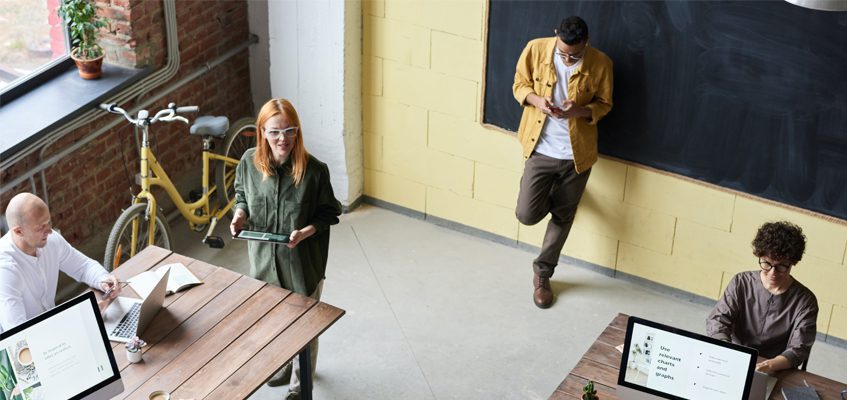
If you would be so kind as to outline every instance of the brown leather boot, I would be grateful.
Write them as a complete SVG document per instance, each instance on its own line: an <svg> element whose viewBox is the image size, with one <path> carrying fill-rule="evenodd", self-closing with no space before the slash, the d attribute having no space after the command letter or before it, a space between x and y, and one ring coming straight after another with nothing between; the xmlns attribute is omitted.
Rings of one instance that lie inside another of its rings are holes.
<svg viewBox="0 0 847 400"><path fill-rule="evenodd" d="M534 292L533 299L536 306L543 309L549 308L552 304L553 300L553 295L550 283L549 278L544 277L534 274Z"/></svg>

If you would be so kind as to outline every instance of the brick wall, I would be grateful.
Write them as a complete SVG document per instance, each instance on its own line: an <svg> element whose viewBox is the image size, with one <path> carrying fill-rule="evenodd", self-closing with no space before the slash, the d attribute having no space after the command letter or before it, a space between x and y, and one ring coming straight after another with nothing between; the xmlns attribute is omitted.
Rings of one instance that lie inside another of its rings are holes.
<svg viewBox="0 0 847 400"><path fill-rule="evenodd" d="M131 127L122 123L45 171L53 223L71 244L78 246L94 238L104 237L123 208L130 204L127 176L122 155L126 157L130 177L137 173L138 161ZM180 68L172 83L246 40L248 36L247 3L243 1L177 1L176 7L180 57ZM126 0L112 0L97 3L102 13L112 20L111 33L105 33L103 46L107 48L107 62L133 66L151 64L156 70L166 64L166 51L163 3L158 1ZM225 115L234 120L252 113L247 49L238 55L153 105L151 109L161 108L171 101L181 105L200 105L201 114ZM154 151L173 181L178 182L190 175L199 175L201 140L195 136L189 136L187 126L180 123L159 123L151 129ZM97 119L51 144L44 157L56 154L116 117L104 113ZM0 182L8 182L36 165L38 151L0 173ZM9 192L0 194L0 209L4 210L10 198L21 191L31 191L31 183L25 182ZM36 175L37 194L42 195L40 177ZM102 251L106 242L94 244ZM157 199L164 200L165 196L160 192ZM139 100L155 94L156 89ZM123 104L128 109L133 104Z"/></svg>

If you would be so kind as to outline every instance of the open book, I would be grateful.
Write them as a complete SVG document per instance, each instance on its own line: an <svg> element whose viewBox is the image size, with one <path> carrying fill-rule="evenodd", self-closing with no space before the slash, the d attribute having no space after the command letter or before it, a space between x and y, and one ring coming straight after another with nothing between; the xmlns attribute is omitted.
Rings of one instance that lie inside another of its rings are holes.
<svg viewBox="0 0 847 400"><path fill-rule="evenodd" d="M134 291L142 298L146 298L153 289L156 284L169 268L171 270L167 284L166 294L169 295L196 285L204 283L199 279L181 263L174 263L160 266L154 270L145 271L129 279L128 282Z"/></svg>

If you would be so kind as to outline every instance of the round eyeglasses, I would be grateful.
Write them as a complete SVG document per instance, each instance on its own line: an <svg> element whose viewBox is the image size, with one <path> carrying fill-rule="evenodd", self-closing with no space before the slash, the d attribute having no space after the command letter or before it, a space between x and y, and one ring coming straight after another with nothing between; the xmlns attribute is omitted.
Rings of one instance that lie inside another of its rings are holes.
<svg viewBox="0 0 847 400"><path fill-rule="evenodd" d="M790 270L792 266L791 265L777 264L773 264L763 259L759 258L759 264L761 269L765 271L769 271L772 269L776 269L777 272L784 273Z"/></svg>
<svg viewBox="0 0 847 400"><path fill-rule="evenodd" d="M299 128L295 126L296 127L291 127L283 129L264 129L264 132L267 137L271 139L276 139L283 135L286 138L291 138L295 137L297 133Z"/></svg>

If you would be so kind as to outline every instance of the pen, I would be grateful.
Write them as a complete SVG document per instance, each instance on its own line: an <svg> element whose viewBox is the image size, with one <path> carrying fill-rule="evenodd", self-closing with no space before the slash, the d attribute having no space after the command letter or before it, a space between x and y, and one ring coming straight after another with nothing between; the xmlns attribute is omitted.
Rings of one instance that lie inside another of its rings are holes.
<svg viewBox="0 0 847 400"><path fill-rule="evenodd" d="M104 292L103 297L105 298L109 296L112 292L114 288L114 284L113 286L110 286L109 289ZM123 287L130 283L128 282L122 281L118 281L118 284L123 284L122 288ZM104 283L112 283L111 281L107 281L105 282L101 282Z"/></svg>

